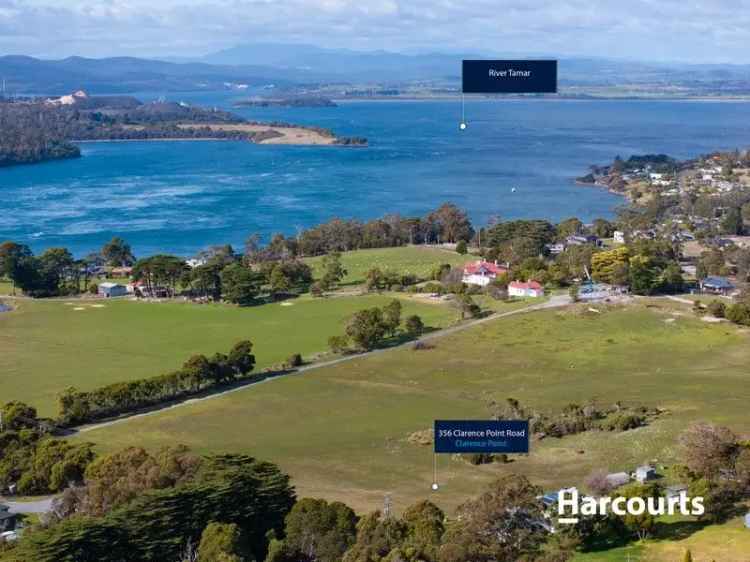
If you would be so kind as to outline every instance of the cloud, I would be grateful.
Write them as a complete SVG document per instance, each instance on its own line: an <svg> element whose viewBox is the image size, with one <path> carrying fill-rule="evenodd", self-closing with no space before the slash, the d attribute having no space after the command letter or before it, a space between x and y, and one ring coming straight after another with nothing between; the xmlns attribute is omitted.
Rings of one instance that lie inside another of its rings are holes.
<svg viewBox="0 0 750 562"><path fill-rule="evenodd" d="M593 55L648 59L750 62L750 0L721 0L691 4L680 0L539 0L533 1L463 0L63 0L0 0L0 51L48 56L79 54L94 56L121 54L156 56L176 55L195 56L245 42L261 41L314 43L325 46L364 49L551 53L562 55Z"/></svg>

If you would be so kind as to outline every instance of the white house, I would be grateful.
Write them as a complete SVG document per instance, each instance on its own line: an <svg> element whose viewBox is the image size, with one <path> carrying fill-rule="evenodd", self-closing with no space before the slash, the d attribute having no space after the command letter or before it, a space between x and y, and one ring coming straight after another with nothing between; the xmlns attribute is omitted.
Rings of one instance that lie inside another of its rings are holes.
<svg viewBox="0 0 750 562"><path fill-rule="evenodd" d="M538 282L534 281L523 282L515 281L508 285L508 296L529 297L539 297L544 296L544 289Z"/></svg>
<svg viewBox="0 0 750 562"><path fill-rule="evenodd" d="M652 466L648 465L638 466L635 472L635 478L640 484L653 479L656 478L656 471Z"/></svg>
<svg viewBox="0 0 750 562"><path fill-rule="evenodd" d="M623 231L615 230L613 234L613 241L616 243L620 244L624 244L625 242L625 234Z"/></svg>
<svg viewBox="0 0 750 562"><path fill-rule="evenodd" d="M105 282L98 285L98 294L106 298L125 296L129 293L126 286L120 284L109 282Z"/></svg>
<svg viewBox="0 0 750 562"><path fill-rule="evenodd" d="M508 273L508 267L500 265L496 262L489 262L480 260L478 261L469 263L464 266L462 279L463 283L480 286L486 286L499 276Z"/></svg>

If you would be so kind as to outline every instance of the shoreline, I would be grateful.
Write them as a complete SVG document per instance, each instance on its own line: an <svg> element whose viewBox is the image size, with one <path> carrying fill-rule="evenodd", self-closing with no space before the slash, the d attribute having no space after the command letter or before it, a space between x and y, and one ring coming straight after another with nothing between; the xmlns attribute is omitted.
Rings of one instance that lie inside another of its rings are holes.
<svg viewBox="0 0 750 562"><path fill-rule="evenodd" d="M511 102L524 101L547 102L612 102L616 101L625 102L676 102L685 103L689 102L710 103L750 103L750 94L743 96L718 98L709 96L685 97L641 97L593 96L589 97L567 96L532 96L524 97L509 95L505 97L495 97L478 94L466 94L465 101L480 102ZM426 102L461 101L462 97L461 93L430 96L402 96L346 97L332 97L331 100L337 103L392 102Z"/></svg>
<svg viewBox="0 0 750 562"><path fill-rule="evenodd" d="M111 143L146 142L239 142L261 146L287 146L304 147L308 146L315 147L331 147L356 148L367 147L369 144L346 144L333 142L327 143L320 143L308 142L294 143L288 142L284 143L278 142L256 142L246 139L203 137L186 138L176 137L163 138L133 139L74 139L69 142L80 144ZM336 140L339 140L337 136Z"/></svg>

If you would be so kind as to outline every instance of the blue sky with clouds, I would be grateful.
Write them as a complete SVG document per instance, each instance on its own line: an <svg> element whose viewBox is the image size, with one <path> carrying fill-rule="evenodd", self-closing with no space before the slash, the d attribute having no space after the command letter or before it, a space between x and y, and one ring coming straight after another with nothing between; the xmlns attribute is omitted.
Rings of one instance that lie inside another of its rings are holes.
<svg viewBox="0 0 750 562"><path fill-rule="evenodd" d="M43 57L132 55L145 56L197 56L242 43L261 41L311 43L323 46L369 50L513 53L602 56L646 60L750 63L750 0L687 1L683 0L533 0L522 1L480 0L21 0L0 0L0 54L29 54Z"/></svg>

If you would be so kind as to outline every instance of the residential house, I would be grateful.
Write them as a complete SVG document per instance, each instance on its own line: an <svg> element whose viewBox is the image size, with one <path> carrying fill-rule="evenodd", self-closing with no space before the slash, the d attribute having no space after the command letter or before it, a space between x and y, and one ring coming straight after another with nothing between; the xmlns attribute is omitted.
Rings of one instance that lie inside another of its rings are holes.
<svg viewBox="0 0 750 562"><path fill-rule="evenodd" d="M678 498L687 495L688 490L687 486L683 485L673 485L665 488L665 496L669 499L674 498Z"/></svg>
<svg viewBox="0 0 750 562"><path fill-rule="evenodd" d="M532 297L534 298L544 296L544 289L538 282L534 281L523 282L513 281L508 286L508 296L527 297Z"/></svg>
<svg viewBox="0 0 750 562"><path fill-rule="evenodd" d="M121 267L113 267L110 272L110 276L114 278L129 278L132 274L133 268L129 266L123 266Z"/></svg>
<svg viewBox="0 0 750 562"><path fill-rule="evenodd" d="M15 531L19 516L15 513L11 513L8 506L0 504L0 533L4 533L8 532Z"/></svg>
<svg viewBox="0 0 750 562"><path fill-rule="evenodd" d="M510 269L506 266L500 265L497 261L493 262L478 260L479 261L469 263L464 266L462 281L467 284L481 286L487 286L499 276L506 274Z"/></svg>
<svg viewBox="0 0 750 562"><path fill-rule="evenodd" d="M625 234L623 231L615 230L613 234L613 241L618 244L625 244L626 242L625 238Z"/></svg>
<svg viewBox="0 0 750 562"><path fill-rule="evenodd" d="M613 489L618 488L630 482L631 479L629 474L625 472L618 472L606 475L606 480L609 486Z"/></svg>
<svg viewBox="0 0 750 562"><path fill-rule="evenodd" d="M639 483L643 483L656 478L656 472L655 468L649 465L644 465L636 468L635 474L635 478Z"/></svg>
<svg viewBox="0 0 750 562"><path fill-rule="evenodd" d="M98 294L103 297L108 298L126 296L128 293L127 287L123 285L115 283L110 282L106 282L98 285Z"/></svg>
<svg viewBox="0 0 750 562"><path fill-rule="evenodd" d="M714 276L710 276L700 281L700 288L702 292L706 293L722 295L728 295L734 290L734 286L726 277Z"/></svg>
<svg viewBox="0 0 750 562"><path fill-rule="evenodd" d="M567 237L565 241L565 246L572 246L581 245L592 244L596 246L601 246L602 244L601 240L597 237L593 235L573 235Z"/></svg>

